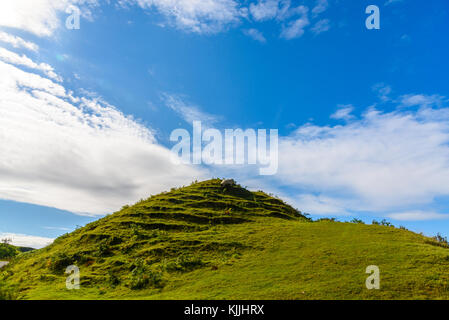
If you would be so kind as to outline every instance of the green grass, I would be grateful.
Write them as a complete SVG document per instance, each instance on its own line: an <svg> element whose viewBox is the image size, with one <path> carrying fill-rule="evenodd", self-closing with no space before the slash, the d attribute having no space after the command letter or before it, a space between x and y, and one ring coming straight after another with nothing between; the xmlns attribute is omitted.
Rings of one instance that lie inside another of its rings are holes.
<svg viewBox="0 0 449 320"><path fill-rule="evenodd" d="M18 255L9 265L0 270L0 292L15 293L8 298L31 299L449 299L449 249L437 241L408 231L386 226L326 221L312 222L287 204L262 192L250 192L240 187L222 190L219 180L209 180L149 198L59 238L50 247ZM81 290L67 290L65 286L65 266L76 264L81 270ZM365 286L365 268L371 264L380 267L380 290L367 290Z"/></svg>

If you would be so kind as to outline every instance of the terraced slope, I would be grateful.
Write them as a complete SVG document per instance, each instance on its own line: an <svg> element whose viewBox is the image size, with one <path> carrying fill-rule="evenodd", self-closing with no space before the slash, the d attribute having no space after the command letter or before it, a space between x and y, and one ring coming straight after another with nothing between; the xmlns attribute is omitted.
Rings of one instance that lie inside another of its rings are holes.
<svg viewBox="0 0 449 320"><path fill-rule="evenodd" d="M301 213L283 202L262 192L251 192L239 186L223 188L219 179L214 179L153 196L130 207L126 206L120 211L106 217L68 234L61 236L49 247L34 252L23 254L4 272L4 281L10 283L20 297L34 287L65 283L64 271L68 265L77 265L83 272L81 285L90 287L101 286L122 286L131 290L150 288L164 288L169 282L167 275L174 273L181 273L208 267L216 268L220 265L238 257L251 247L231 238L218 236L218 228L225 226L252 223L262 218L308 221Z"/></svg>
<svg viewBox="0 0 449 320"><path fill-rule="evenodd" d="M50 246L40 250L19 254L11 263L0 270L0 298L41 299L449 299L449 250L447 245L415 233L389 226L355 224L328 221L312 222L284 202L261 192L250 192L239 186L223 190L218 179L193 184L149 198L59 238ZM76 265L80 268L81 286L79 290L67 290L65 268L70 265ZM380 290L367 290L366 285L366 266L375 265L380 269Z"/></svg>

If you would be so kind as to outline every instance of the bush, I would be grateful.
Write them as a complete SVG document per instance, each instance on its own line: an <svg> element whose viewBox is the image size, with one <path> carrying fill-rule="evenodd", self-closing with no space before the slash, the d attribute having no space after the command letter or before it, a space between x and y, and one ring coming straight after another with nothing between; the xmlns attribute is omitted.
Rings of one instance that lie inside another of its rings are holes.
<svg viewBox="0 0 449 320"><path fill-rule="evenodd" d="M59 253L51 257L47 264L48 269L55 273L60 273L64 272L67 267L73 264L73 257L71 257L64 253Z"/></svg>
<svg viewBox="0 0 449 320"><path fill-rule="evenodd" d="M432 238L439 243L446 245L449 245L449 243L447 239L447 237L443 237L439 232L435 237Z"/></svg>
<svg viewBox="0 0 449 320"><path fill-rule="evenodd" d="M321 218L317 220L315 221L317 222L336 222L336 218Z"/></svg>
<svg viewBox="0 0 449 320"><path fill-rule="evenodd" d="M181 255L174 261L170 262L165 265L165 269L170 272L176 271L180 272L184 272L193 270L200 267L204 266L206 264L198 257L194 257L187 255Z"/></svg>
<svg viewBox="0 0 449 320"><path fill-rule="evenodd" d="M365 224L362 220L354 218L354 220L353 218L350 222L352 223L359 224Z"/></svg>
<svg viewBox="0 0 449 320"><path fill-rule="evenodd" d="M113 272L109 271L108 272L108 281L111 286L114 287L118 286L121 282L120 280Z"/></svg>
<svg viewBox="0 0 449 320"><path fill-rule="evenodd" d="M0 243L0 259L8 259L13 257L17 255L18 253L17 249L13 246L6 243Z"/></svg>
<svg viewBox="0 0 449 320"><path fill-rule="evenodd" d="M157 288L163 288L163 281L162 272L158 271L149 270L142 259L138 259L136 262L134 267L131 273L131 279L129 285L132 290L138 290L146 288L150 286Z"/></svg>
<svg viewBox="0 0 449 320"><path fill-rule="evenodd" d="M385 219L383 219L380 223L381 225L390 227L394 227L394 225L389 222Z"/></svg>
<svg viewBox="0 0 449 320"><path fill-rule="evenodd" d="M111 254L110 242L109 239L104 239L99 243L97 247L96 254L99 257L103 257L108 255Z"/></svg>

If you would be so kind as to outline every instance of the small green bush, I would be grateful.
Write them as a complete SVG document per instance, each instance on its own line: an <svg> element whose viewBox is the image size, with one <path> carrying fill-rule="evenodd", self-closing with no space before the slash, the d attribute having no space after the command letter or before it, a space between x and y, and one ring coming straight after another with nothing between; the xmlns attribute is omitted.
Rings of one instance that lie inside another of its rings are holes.
<svg viewBox="0 0 449 320"><path fill-rule="evenodd" d="M130 281L129 286L132 290L138 290L143 289L148 287L163 288L163 277L161 271L155 271L148 269L146 265L142 259L138 259L135 264L133 269L131 273L131 277Z"/></svg>
<svg viewBox="0 0 449 320"><path fill-rule="evenodd" d="M435 237L432 238L439 243L443 244L444 245L449 245L449 243L447 239L447 237L443 237L439 232Z"/></svg>
<svg viewBox="0 0 449 320"><path fill-rule="evenodd" d="M54 273L63 273L67 267L73 264L73 257L67 255L67 254L63 253L59 253L51 257L47 265L48 265L48 269Z"/></svg>
<svg viewBox="0 0 449 320"><path fill-rule="evenodd" d="M18 250L13 246L6 243L0 243L0 259L8 259L13 257L17 255L18 254Z"/></svg>
<svg viewBox="0 0 449 320"><path fill-rule="evenodd" d="M165 265L165 269L169 272L175 272L173 271L184 272L191 271L197 268L204 266L205 264L201 259L201 258L193 256L185 255L181 255L174 261L169 262Z"/></svg>

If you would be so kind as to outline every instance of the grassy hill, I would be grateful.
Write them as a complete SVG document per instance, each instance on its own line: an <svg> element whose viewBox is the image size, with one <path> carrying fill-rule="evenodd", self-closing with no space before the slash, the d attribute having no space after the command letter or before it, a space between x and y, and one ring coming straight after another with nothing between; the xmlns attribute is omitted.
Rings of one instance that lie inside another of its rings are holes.
<svg viewBox="0 0 449 320"><path fill-rule="evenodd" d="M49 247L17 255L9 265L0 270L0 297L27 299L415 299L449 299L449 250L446 245L427 237L393 227L328 221L312 222L283 201L261 192L251 192L239 186L223 189L218 178L150 197L66 235L60 237ZM71 264L78 265L81 273L81 288L77 290L66 290L64 269ZM367 290L365 286L365 268L371 264L380 267L381 290Z"/></svg>
<svg viewBox="0 0 449 320"><path fill-rule="evenodd" d="M33 248L25 247L21 247L12 245L5 241L0 243L0 260L8 260L16 256L22 252L26 252L34 250Z"/></svg>

